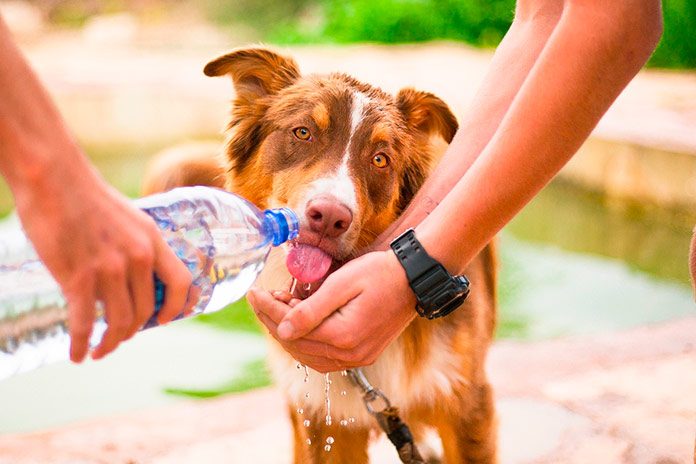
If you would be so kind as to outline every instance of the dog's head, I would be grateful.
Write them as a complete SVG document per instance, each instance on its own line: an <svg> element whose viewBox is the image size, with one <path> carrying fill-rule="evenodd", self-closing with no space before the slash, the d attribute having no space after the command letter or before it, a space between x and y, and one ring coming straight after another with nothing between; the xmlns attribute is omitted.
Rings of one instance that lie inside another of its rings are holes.
<svg viewBox="0 0 696 464"><path fill-rule="evenodd" d="M431 137L439 136L449 143L457 130L456 119L445 103L432 94L405 88L395 96L343 74L302 76L293 60L263 48L245 48L222 56L207 64L204 71L209 76L229 75L233 81L235 94L228 130L227 152L230 173L228 187L261 207L289 206L301 216L299 245L292 249L287 262L290 272L301 282L312 282L323 277L332 261L339 262L351 257L355 251L370 244L404 209L424 180L432 160Z"/></svg>

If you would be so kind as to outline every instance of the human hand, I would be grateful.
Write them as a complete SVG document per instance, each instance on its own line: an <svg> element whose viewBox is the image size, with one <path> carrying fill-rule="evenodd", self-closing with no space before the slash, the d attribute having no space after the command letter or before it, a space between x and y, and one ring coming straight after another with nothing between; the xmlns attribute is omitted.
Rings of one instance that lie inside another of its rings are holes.
<svg viewBox="0 0 696 464"><path fill-rule="evenodd" d="M287 292L270 292L254 289L249 292L248 299L257 315L271 333L292 356L300 362L320 372L328 372L370 365L415 317L415 296L409 286L405 274L392 251L370 252L350 262L329 276L318 291L305 300L292 300Z"/></svg>
<svg viewBox="0 0 696 464"><path fill-rule="evenodd" d="M168 247L151 218L130 204L128 200L110 187L90 168L77 177L60 173L15 191L18 212L25 230L40 257L60 286L68 304L68 321L71 340L70 359L80 363L88 353L90 337L96 314L95 303L102 301L108 328L92 354L93 359L99 359L111 352L123 341L133 336L151 316L154 310L154 291L153 272L166 286L164 303L158 315L158 323L169 322L180 313L190 311L196 300L186 301L192 277L185 266Z"/></svg>

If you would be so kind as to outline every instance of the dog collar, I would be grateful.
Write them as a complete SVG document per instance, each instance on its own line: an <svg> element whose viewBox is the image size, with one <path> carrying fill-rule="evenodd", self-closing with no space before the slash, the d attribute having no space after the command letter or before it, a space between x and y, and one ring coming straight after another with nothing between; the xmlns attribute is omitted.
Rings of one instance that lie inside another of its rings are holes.
<svg viewBox="0 0 696 464"><path fill-rule="evenodd" d="M416 237L413 229L409 229L392 241L390 245L407 275L409 285L415 294L417 299L416 310L420 316L430 319L438 318L449 314L462 304L469 294L469 281L464 275L452 276L442 264L430 256Z"/></svg>

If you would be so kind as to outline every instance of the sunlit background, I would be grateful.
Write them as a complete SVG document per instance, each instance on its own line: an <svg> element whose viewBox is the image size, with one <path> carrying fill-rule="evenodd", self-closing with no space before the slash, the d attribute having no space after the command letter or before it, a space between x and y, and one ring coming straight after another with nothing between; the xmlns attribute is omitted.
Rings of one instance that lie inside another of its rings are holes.
<svg viewBox="0 0 696 464"><path fill-rule="evenodd" d="M206 79L200 70L207 61L236 46L259 42L273 44L297 58L301 68L309 72L345 71L392 91L409 84L440 95L462 117L492 54L511 21L515 1L393 0L79 1L42 0L23 2L0 2L0 8L25 53L53 95L87 154L110 183L135 198L148 159L161 148L196 139L220 140L232 89L226 79ZM694 314L687 264L690 232L696 220L696 74L688 69L696 68L696 1L664 1L665 34L646 71L628 90L569 167L540 194L501 234L500 322L497 337L534 341L556 337L607 332ZM0 383L0 432L35 430L86 418L171 402L184 398L209 397L267 385L270 381L264 367L265 342L251 312L243 301L219 313L139 335L108 360L85 367L56 365ZM0 217L11 215L13 201L5 185L0 183Z"/></svg>

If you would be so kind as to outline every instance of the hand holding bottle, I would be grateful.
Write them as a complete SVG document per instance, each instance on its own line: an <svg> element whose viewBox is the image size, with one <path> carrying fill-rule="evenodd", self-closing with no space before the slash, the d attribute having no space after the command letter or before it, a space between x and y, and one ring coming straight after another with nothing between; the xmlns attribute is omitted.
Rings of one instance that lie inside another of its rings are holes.
<svg viewBox="0 0 696 464"><path fill-rule="evenodd" d="M192 277L186 267L168 247L151 218L139 210L95 175L91 178L84 177L67 182L65 176L47 178L34 184L31 189L18 189L15 195L22 224L37 253L61 287L68 304L68 322L71 338L70 358L76 362L82 361L87 353L89 341L95 319L95 303L102 301L108 327L100 343L91 354L94 359L99 359L111 352L123 341L131 337L152 315L154 305L153 272L166 286L165 302L158 315L158 323L166 323L183 311L190 310L194 302L186 300Z"/></svg>

